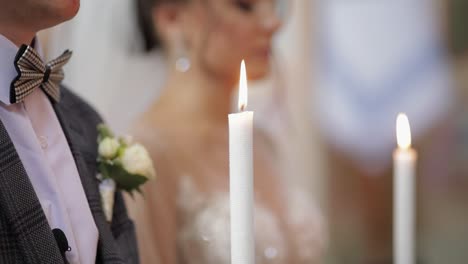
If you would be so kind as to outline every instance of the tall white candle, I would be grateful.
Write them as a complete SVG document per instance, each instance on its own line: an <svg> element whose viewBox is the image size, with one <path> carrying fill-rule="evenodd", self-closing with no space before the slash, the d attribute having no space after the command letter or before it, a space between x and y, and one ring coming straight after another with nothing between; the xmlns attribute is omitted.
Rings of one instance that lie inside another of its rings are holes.
<svg viewBox="0 0 468 264"><path fill-rule="evenodd" d="M414 238L415 232L414 228L415 188L415 174L417 155L416 151L411 148L411 133L408 119L405 114L399 114L397 118L397 139L398 147L393 154L394 163L394 237L393 241L394 253L394 264L411 264L415 263L415 242Z"/></svg>
<svg viewBox="0 0 468 264"><path fill-rule="evenodd" d="M231 264L254 264L255 260L254 229L254 218L253 169L253 112L249 111L244 111L247 104L247 80L244 60L242 61L239 88L239 113L234 113L229 115L229 153L230 175L230 204L231 248Z"/></svg>

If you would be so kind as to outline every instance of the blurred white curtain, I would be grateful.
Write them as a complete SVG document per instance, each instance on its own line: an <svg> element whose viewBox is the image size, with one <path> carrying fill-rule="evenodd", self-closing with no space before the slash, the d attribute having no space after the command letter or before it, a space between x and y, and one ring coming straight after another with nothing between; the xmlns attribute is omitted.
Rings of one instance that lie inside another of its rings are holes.
<svg viewBox="0 0 468 264"><path fill-rule="evenodd" d="M317 10L319 37L317 50L320 74L318 94L312 101L312 112L318 111L323 133L331 145L347 154L365 169L380 170L389 165L392 149L396 147L395 132L395 120L398 112L406 112L409 118L413 136L417 138L448 114L453 102L453 86L446 51L441 39L437 0L422 1L418 0L365 1L321 0Z"/></svg>
<svg viewBox="0 0 468 264"><path fill-rule="evenodd" d="M158 94L164 77L164 64L162 55L156 52L149 54L144 54L142 50L142 40L138 31L134 1L126 0L81 0L81 8L77 16L72 20L45 32L42 36L46 43L45 48L47 55L52 56L60 53L65 49L70 49L75 53L65 70L66 74L65 83L89 102L102 114L111 127L119 133L124 132L133 120Z"/></svg>
<svg viewBox="0 0 468 264"><path fill-rule="evenodd" d="M315 98L317 91L315 65L309 58L315 58L314 47L315 32L314 32L316 1L302 0L288 0L291 6L291 15L282 29L277 40L281 66L284 77L283 98L289 118L288 123L281 123L287 126L286 134L281 137L280 142L283 147L282 159L285 163L284 174L293 179L295 183L310 191L315 198L322 202L325 194L324 183L326 171L321 139L319 135L317 118L316 113L310 113L311 103L310 98Z"/></svg>

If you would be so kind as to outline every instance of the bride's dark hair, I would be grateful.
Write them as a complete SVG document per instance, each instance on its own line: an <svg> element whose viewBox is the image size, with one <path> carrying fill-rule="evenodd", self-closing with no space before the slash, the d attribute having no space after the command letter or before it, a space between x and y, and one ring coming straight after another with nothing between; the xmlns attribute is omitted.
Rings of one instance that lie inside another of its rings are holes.
<svg viewBox="0 0 468 264"><path fill-rule="evenodd" d="M166 3L182 3L188 0L136 0L136 8L138 25L143 37L145 51L150 51L161 46L161 41L158 36L156 30L154 26L153 15L153 11L158 5Z"/></svg>

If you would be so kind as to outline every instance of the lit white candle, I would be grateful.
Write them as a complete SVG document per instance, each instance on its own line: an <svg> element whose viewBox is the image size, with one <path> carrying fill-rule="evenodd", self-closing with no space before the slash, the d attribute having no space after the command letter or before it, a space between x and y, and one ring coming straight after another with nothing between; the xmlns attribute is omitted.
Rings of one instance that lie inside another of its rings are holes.
<svg viewBox="0 0 468 264"><path fill-rule="evenodd" d="M239 88L239 113L234 113L229 115L229 147L230 181L230 199L231 253L231 264L254 264L255 260L254 237L254 218L253 169L253 112L249 111L244 111L247 105L247 80L244 60L242 61L241 68Z"/></svg>
<svg viewBox="0 0 468 264"><path fill-rule="evenodd" d="M413 264L415 261L414 251L415 252L414 228L415 186L415 172L416 168L417 154L415 150L411 148L411 133L408 119L405 114L399 114L397 118L397 122L396 126L398 147L395 151L393 156L394 162L394 236L394 264Z"/></svg>

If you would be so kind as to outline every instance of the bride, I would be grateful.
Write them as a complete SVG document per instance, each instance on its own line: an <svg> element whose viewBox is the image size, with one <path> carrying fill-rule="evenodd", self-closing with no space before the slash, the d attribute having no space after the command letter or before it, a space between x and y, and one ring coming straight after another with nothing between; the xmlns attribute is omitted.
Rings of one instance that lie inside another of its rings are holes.
<svg viewBox="0 0 468 264"><path fill-rule="evenodd" d="M248 78L255 80L264 78L270 70L271 46L272 37L281 25L279 7L288 1L253 0L138 0L139 18L147 49L163 48L170 64L164 89L161 95L137 121L132 132L137 140L149 149L158 171L158 180L147 184L144 189L144 198L137 198L128 205L136 224L142 263L185 264L230 264L229 213L228 136L227 117L231 110L231 98L239 78L239 66L242 59L246 61ZM323 231L319 214L313 200L306 199L297 191L286 188L285 179L278 172L275 149L267 135L257 128L254 132L256 264L279 263L319 263L323 252Z"/></svg>

